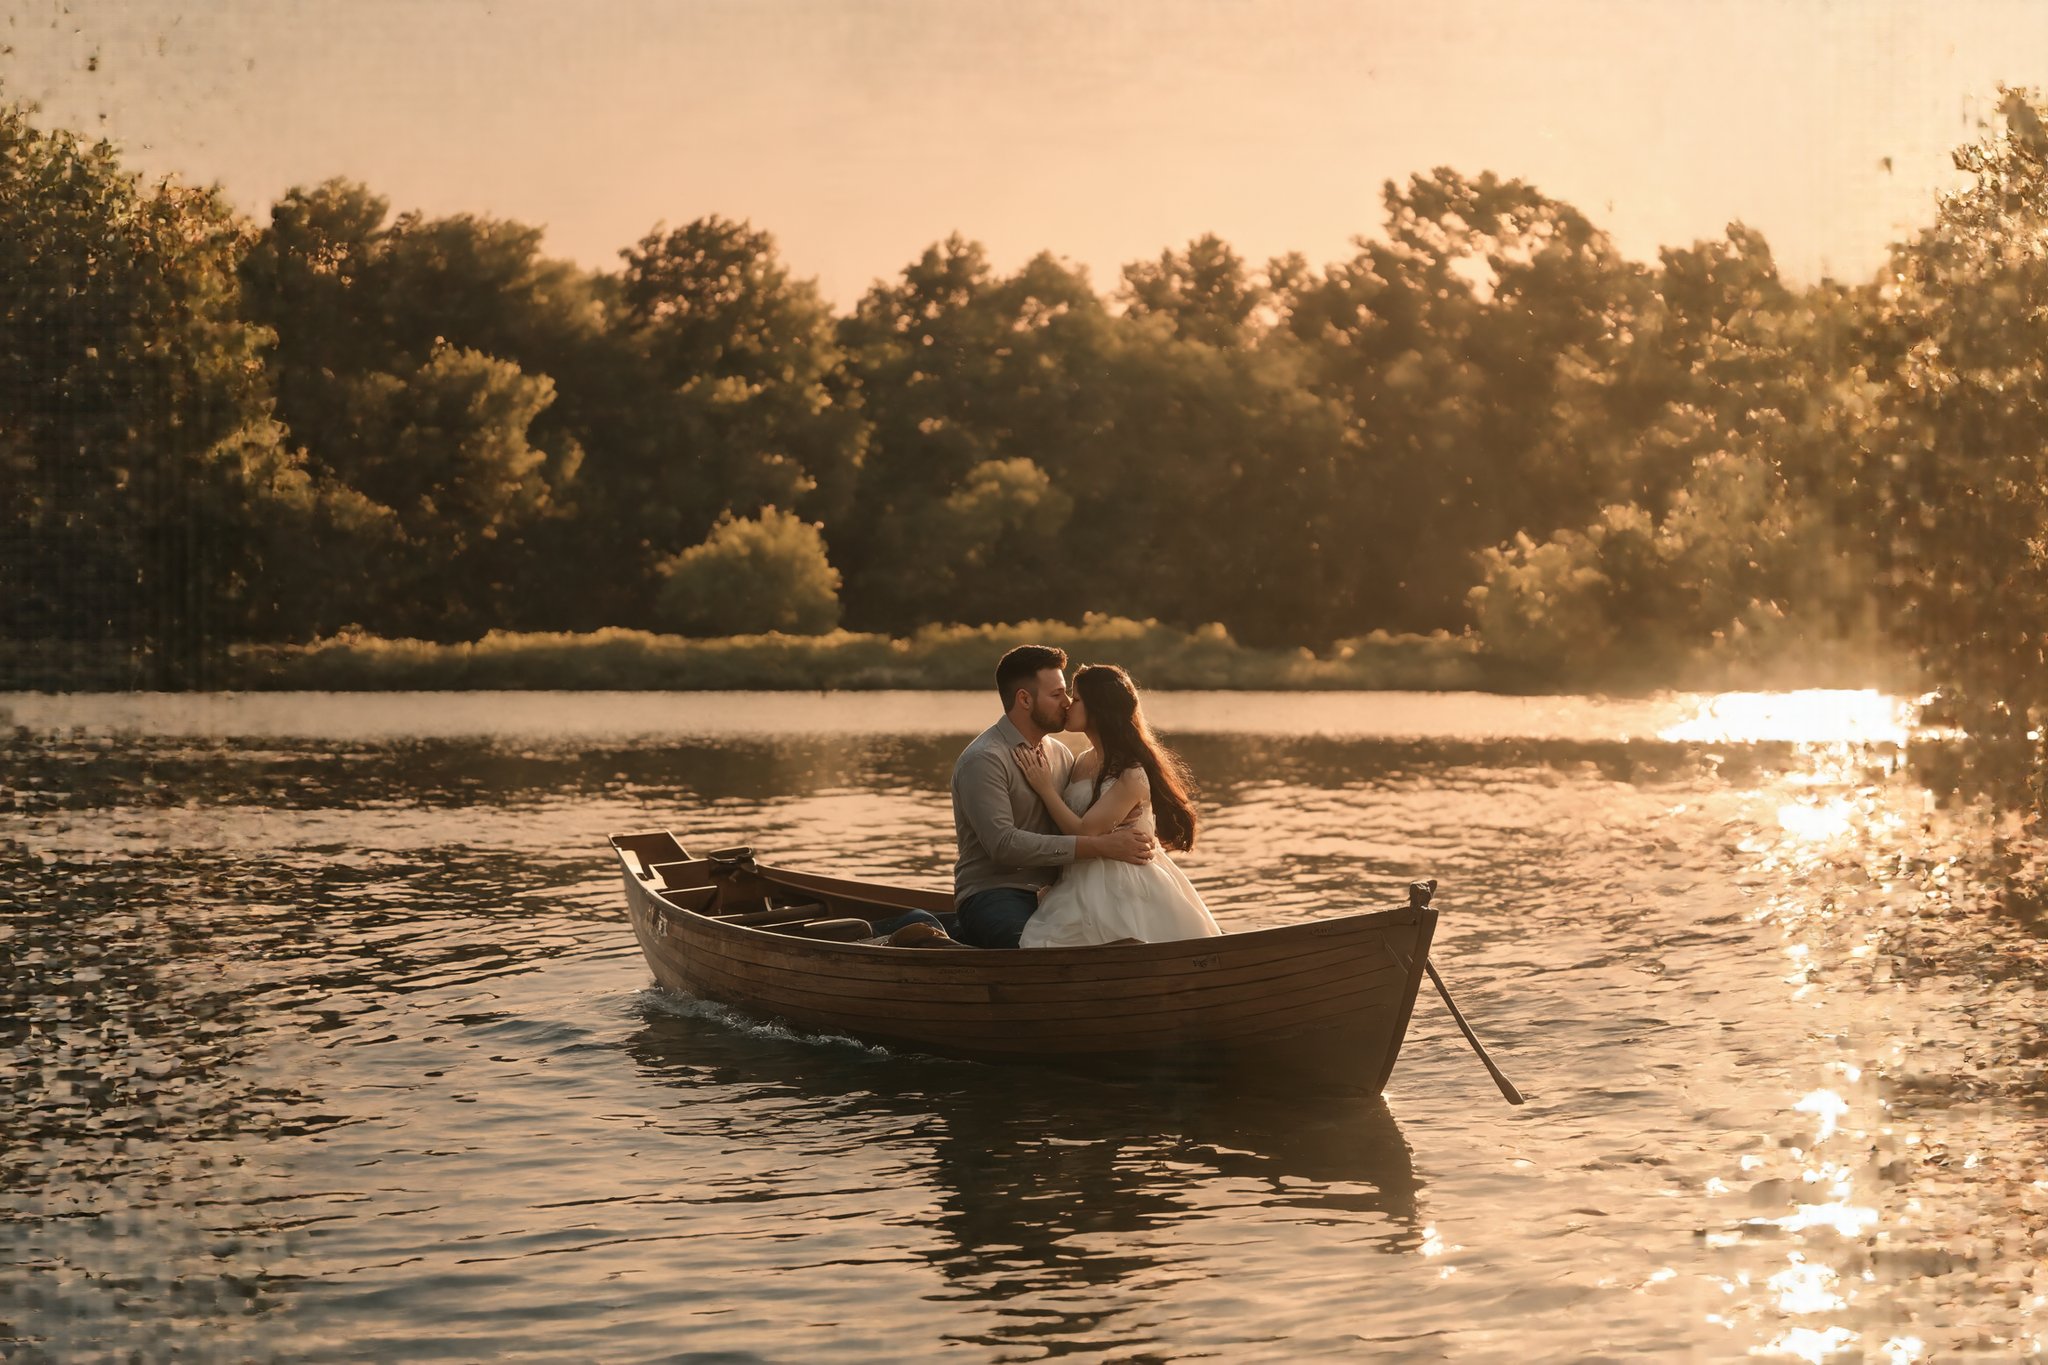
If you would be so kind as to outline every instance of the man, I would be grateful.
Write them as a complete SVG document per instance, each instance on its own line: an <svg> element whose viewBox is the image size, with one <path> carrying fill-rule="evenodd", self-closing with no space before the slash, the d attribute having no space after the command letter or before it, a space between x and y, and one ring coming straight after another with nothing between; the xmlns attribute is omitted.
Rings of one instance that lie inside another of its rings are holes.
<svg viewBox="0 0 2048 1365"><path fill-rule="evenodd" d="M1027 644L1007 652L997 666L996 681L1006 714L963 749L951 776L958 851L955 874L955 905L961 941L983 948L1012 948L1037 905L1039 891L1053 882L1059 868L1079 860L1109 858L1131 863L1149 863L1156 847L1152 836L1129 825L1101 835L1063 836L1019 769L1012 751L1021 744L1040 747L1058 783L1064 788L1075 759L1065 745L1048 737L1064 727L1071 702L1064 674L1067 658L1061 649Z"/></svg>

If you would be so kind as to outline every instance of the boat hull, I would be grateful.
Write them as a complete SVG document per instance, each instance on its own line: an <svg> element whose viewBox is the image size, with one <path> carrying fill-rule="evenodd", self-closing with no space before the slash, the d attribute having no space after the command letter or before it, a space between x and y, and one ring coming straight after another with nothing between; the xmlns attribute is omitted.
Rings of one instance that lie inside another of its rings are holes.
<svg viewBox="0 0 2048 1365"><path fill-rule="evenodd" d="M998 951L902 948L817 940L719 917L772 915L777 896L806 898L826 913L875 918L906 908L948 908L944 894L711 860L668 860L629 845L652 835L616 838L631 924L655 979L662 986L796 1026L916 1051L991 1059L1128 1063L1313 1077L1346 1089L1380 1093L1392 1072L1416 997L1437 916L1427 906L1353 915L1305 924L1166 943Z"/></svg>

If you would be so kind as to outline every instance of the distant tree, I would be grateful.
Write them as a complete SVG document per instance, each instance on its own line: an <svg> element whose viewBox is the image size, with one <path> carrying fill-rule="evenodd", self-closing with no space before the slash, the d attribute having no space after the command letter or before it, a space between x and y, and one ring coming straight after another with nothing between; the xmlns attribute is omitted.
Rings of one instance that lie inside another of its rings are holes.
<svg viewBox="0 0 2048 1365"><path fill-rule="evenodd" d="M838 318L760 229L717 216L649 233L604 274L546 257L540 229L478 215L425 218L344 179L286 193L255 232L210 191L137 183L106 146L36 131L20 107L0 113L0 632L141 643L172 680L193 675L210 641L339 626L452 638L495 627L668 623L688 630L829 629L841 610L863 629L1104 611L1191 627L1216 620L1246 644L1317 645L1365 630L1481 626L1489 645L1555 676L1761 641L1778 629L1851 630L1881 583L1900 635L1981 714L2016 725L2048 704L2048 383L2035 357L2048 262L2048 137L2038 96L2007 91L2003 132L1957 155L1974 180L1870 289L1787 284L1761 234L1743 225L1633 265L1583 213L1521 181L1440 169L1385 186L1385 232L1323 270L1286 255L1255 271L1213 234L1128 266L1109 301L1073 265L1045 253L1001 274L978 243L948 237Z"/></svg>
<svg viewBox="0 0 2048 1365"><path fill-rule="evenodd" d="M1523 528L1582 524L1612 491L1572 437L1571 413L1604 402L1617 347L1635 305L1637 273L1581 213L1521 182L1440 169L1385 188L1386 240L1359 240L1357 255L1318 274L1292 258L1270 266L1282 340L1293 343L1309 390L1349 409L1357 453L1339 484L1333 516L1352 529L1338 575L1375 614L1369 624L1398 629L1455 628L1467 623L1466 593L1477 577L1475 554Z"/></svg>
<svg viewBox="0 0 2048 1365"><path fill-rule="evenodd" d="M1268 297L1268 290L1249 276L1243 260L1217 236L1208 234L1193 240L1183 252L1164 251L1156 262L1137 262L1124 266L1121 298L1133 317L1159 316L1170 320L1177 338L1217 346L1244 345L1255 329L1257 313Z"/></svg>
<svg viewBox="0 0 2048 1365"><path fill-rule="evenodd" d="M389 202L353 182L333 180L283 195L241 266L246 311L278 335L270 366L278 395L277 412L318 473L386 509L384 572L377 581L350 584L330 609L374 629L448 637L494 626L603 624L571 615L591 589L539 559L549 549L573 565L595 561L556 526L571 512L587 439L609 455L622 445L614 414L637 407L611 380L621 367L608 355L600 286L594 276L540 255L538 229L466 215L431 221L411 212L389 221ZM576 401L563 405L557 372L565 377Z"/></svg>
<svg viewBox="0 0 2048 1365"><path fill-rule="evenodd" d="M279 333L275 357L282 402L316 446L326 417L316 395L299 392L324 377L412 372L445 346L482 352L581 389L614 359L601 344L607 322L602 278L541 254L541 229L467 214L433 220L411 211L390 220L390 202L359 184L335 178L311 189L295 188L279 199L241 266L247 314ZM584 438L583 428L570 421L561 442L541 442L557 461Z"/></svg>
<svg viewBox="0 0 2048 1365"><path fill-rule="evenodd" d="M1647 276L1627 342L1615 357L1607 402L1586 407L1576 443L1603 473L1609 490L1661 515L1690 476L1695 462L1756 421L1796 418L1814 393L1808 300L1782 284L1766 239L1754 230L1734 222L1724 238L1660 251L1660 268Z"/></svg>
<svg viewBox="0 0 2048 1365"><path fill-rule="evenodd" d="M656 230L627 252L618 290L619 326L644 358L659 396L649 394L647 445L633 468L621 470L627 498L637 499L653 543L695 539L723 512L746 514L774 504L834 516L843 510L862 451L863 428L829 383L838 361L831 314L812 281L794 279L780 260L772 235L714 215L665 233Z"/></svg>
<svg viewBox="0 0 2048 1365"><path fill-rule="evenodd" d="M269 223L255 236L239 266L246 316L277 333L274 359L282 404L289 411L305 405L295 386L313 381L321 371L344 375L403 368L408 353L381 320L387 292L377 277L388 234L389 202L360 184L335 178L313 189L292 188L272 206Z"/></svg>
<svg viewBox="0 0 2048 1365"><path fill-rule="evenodd" d="M1880 394L1873 473L1883 479L1882 530L1891 562L1893 624L1935 677L1956 695L1973 725L2023 730L2048 707L2048 365L2043 362L2042 302L2048 298L2048 108L2039 92L2002 88L2003 127L1954 155L1969 183L1943 198L1934 224L1895 250L1881 294L1882 343L1892 361Z"/></svg>
<svg viewBox="0 0 2048 1365"><path fill-rule="evenodd" d="M1185 339L1172 316L1140 309L1112 315L1079 270L1042 255L1008 277L995 274L978 245L955 238L932 247L894 282L874 288L842 329L854 389L873 430L850 532L833 540L847 570L849 611L859 625L898 630L936 619L974 622L1100 610L1194 626L1217 621L1250 643L1309 643L1357 629L1356 598L1328 570L1358 531L1330 518L1340 473L1355 452L1340 408L1306 389L1294 352Z"/></svg>
<svg viewBox="0 0 2048 1365"><path fill-rule="evenodd" d="M542 252L542 229L515 222L465 214L433 220L409 211L398 216L383 239L377 276L387 334L415 369L448 347L474 352L515 364L524 375L550 383L554 398L535 413L526 437L546 458L541 475L557 508L573 503L579 473L592 451L607 459L630 439L621 430L621 416L633 409L631 382L636 378L625 347L611 334L605 279Z"/></svg>
<svg viewBox="0 0 2048 1365"><path fill-rule="evenodd" d="M831 567L823 537L816 525L771 507L748 519L722 514L705 541L665 561L658 608L662 623L687 635L713 636L770 632L814 634L830 631L838 624L840 575Z"/></svg>
<svg viewBox="0 0 2048 1365"><path fill-rule="evenodd" d="M348 498L307 473L271 415L261 358L269 334L240 316L237 271L246 231L216 192L166 180L146 188L121 167L113 146L35 129L27 106L0 106L0 560L0 634L132 644L147 651L161 684L196 681L214 645L283 624L268 580L294 542Z"/></svg>
<svg viewBox="0 0 2048 1365"><path fill-rule="evenodd" d="M994 275L982 247L955 236L928 249L893 282L876 284L839 328L846 357L842 383L869 430L854 503L833 540L847 572L847 597L853 620L864 626L904 631L933 620L986 620L1064 599L1066 547L1058 535L1072 500L1057 486L1073 455L1077 434L1112 419L1117 401L1095 366L1111 319L1081 272L1042 254L1007 279Z"/></svg>
<svg viewBox="0 0 2048 1365"><path fill-rule="evenodd" d="M542 228L467 213L436 219L411 210L398 216L381 235L377 260L380 290L390 310L381 321L389 338L415 357L446 343L512 360L530 372L549 373L574 363L604 328L607 320L598 278L573 264L544 255Z"/></svg>
<svg viewBox="0 0 2048 1365"><path fill-rule="evenodd" d="M1815 580L1828 566L1827 509L1789 491L1769 455L1753 447L1703 454L1662 517L1630 503L1609 504L1584 528L1560 530L1541 541L1521 532L1511 542L1481 554L1481 582L1471 590L1475 621L1489 652L1533 669L1533 676L1560 684L1588 678L1631 681L1673 677L1675 668L1708 656L1756 658L1800 631L1828 636L1831 580Z"/></svg>
<svg viewBox="0 0 2048 1365"><path fill-rule="evenodd" d="M388 545L376 579L360 584L347 618L386 632L462 639L519 620L521 586L546 572L544 565L523 566L522 539L549 510L550 490L543 474L547 458L528 438L534 419L553 399L552 381L525 375L514 364L475 352L446 347L404 376L375 372L354 378L344 390L356 419L346 431L331 433L328 460L341 479L387 513Z"/></svg>
<svg viewBox="0 0 2048 1365"><path fill-rule="evenodd" d="M1724 240L1666 252L1635 301L1632 325L1608 368L1582 377L1589 391L1559 406L1559 440L1582 453L1613 499L1584 523L1543 533L1527 529L1481 556L1481 581L1469 598L1487 647L1565 680L1574 674L1670 676L1673 666L1707 653L1755 659L1800 641L1875 643L1868 600L1880 568L1871 529L1867 435L1873 399L1866 298L1829 284L1794 292L1780 282L1763 238L1737 224Z"/></svg>
<svg viewBox="0 0 2048 1365"><path fill-rule="evenodd" d="M1047 473L1027 457L1019 457L978 463L943 502L944 515L933 525L931 547L935 558L956 570L1001 570L1007 558L1017 548L1006 543L1013 537L1049 542L1064 529L1072 511L1072 498L1052 483Z"/></svg>
<svg viewBox="0 0 2048 1365"><path fill-rule="evenodd" d="M1157 316L1116 319L1073 362L1104 411L1074 425L1064 441L1044 455L1053 487L1073 498L1074 512L1058 546L1064 601L1192 628L1215 621L1249 644L1318 644L1354 630L1357 600L1333 570L1358 532L1341 520L1342 482L1357 454L1342 408L1307 391L1291 352L1217 347L1183 339Z"/></svg>
<svg viewBox="0 0 2048 1365"><path fill-rule="evenodd" d="M408 542L456 557L476 543L497 538L544 507L549 493L540 473L547 457L526 439L532 420L553 400L552 382L523 374L516 365L478 352L443 347L422 365L402 377L377 373L358 378L350 391L357 420L343 444L331 453L347 483L393 511Z"/></svg>

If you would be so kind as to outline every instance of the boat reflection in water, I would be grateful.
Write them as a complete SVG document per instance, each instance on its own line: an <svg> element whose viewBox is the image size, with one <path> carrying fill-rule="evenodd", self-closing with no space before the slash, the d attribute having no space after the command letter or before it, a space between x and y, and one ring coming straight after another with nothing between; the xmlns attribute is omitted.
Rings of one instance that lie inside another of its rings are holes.
<svg viewBox="0 0 2048 1365"><path fill-rule="evenodd" d="M737 1177L721 1198L770 1198L782 1167L843 1158L847 1180L876 1171L876 1144L889 1153L866 1196L901 1206L905 1250L981 1298L1005 1299L1112 1287L1207 1259L1224 1227L1241 1244L1247 1217L1276 1223L1355 1223L1358 1245L1394 1255L1416 1252L1425 1239L1411 1149L1384 1101L1378 1097L1248 1098L1239 1090L1190 1081L1108 1079L1030 1063L987 1063L904 1055L846 1040L799 1037L774 1025L749 1022L722 1006L649 990L640 1000L645 1025L624 1044L648 1078L684 1092L675 1109L678 1136L696 1132L708 1113L745 1117L724 1131ZM753 1180L740 1176L758 1153L770 1160Z"/></svg>

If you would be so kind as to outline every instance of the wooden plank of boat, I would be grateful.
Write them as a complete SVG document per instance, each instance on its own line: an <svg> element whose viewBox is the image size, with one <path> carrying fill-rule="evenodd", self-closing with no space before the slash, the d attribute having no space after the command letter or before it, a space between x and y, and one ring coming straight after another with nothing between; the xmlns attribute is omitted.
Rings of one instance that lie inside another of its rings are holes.
<svg viewBox="0 0 2048 1365"><path fill-rule="evenodd" d="M692 860L667 830L615 836L631 922L650 967L660 984L815 1030L919 1049L981 1057L1141 1057L1172 1053L1284 1066L1377 1091L1385 1088L1413 1009L1437 915L1426 904L1197 940L1076 948L1001 951L903 948L794 938L779 917L796 900L808 914L879 921L911 908L950 910L951 897L928 889L887 885L757 864L748 850L727 850Z"/></svg>
<svg viewBox="0 0 2048 1365"><path fill-rule="evenodd" d="M1343 974L1311 984L1287 980L1281 990L1190 989L1163 998L1117 999L1096 1006L1072 1001L902 1001L817 994L785 981L762 982L701 962L678 974L692 991L749 1009L863 1036L894 1036L959 1045L970 1043L998 1051L1034 1051L1056 1044L1082 1051L1125 1051L1167 1041L1227 1040L1399 1001L1407 972L1391 965L1365 975Z"/></svg>
<svg viewBox="0 0 2048 1365"><path fill-rule="evenodd" d="M1164 997L1116 995L1091 996L1034 992L1016 997L990 997L977 1001L935 997L923 992L902 996L819 992L800 982L761 983L720 964L699 960L691 976L719 995L744 993L758 1003L855 1019L904 1022L933 1019L958 1029L986 1025L999 1028L1055 1021L1070 1029L1085 1028L1108 1033L1121 1028L1146 1027L1183 1020L1210 1021L1222 1028L1283 1004L1399 991L1405 970L1392 963L1360 973L1342 965L1246 983L1208 984Z"/></svg>
<svg viewBox="0 0 2048 1365"><path fill-rule="evenodd" d="M692 962L708 971L718 971L736 979L785 982L822 1002L837 1001L851 1008L864 1001L881 1001L899 1009L927 1006L948 1010L973 1003L991 1008L1042 1006L1071 1013L1083 1006L1090 1013L1120 1013L1152 1008L1145 999L1115 988L1118 981L1048 979L1036 981L969 983L939 980L889 979L843 975L789 974L765 979L749 970L753 963L721 953L717 944L703 944L691 950ZM1169 993L1177 998L1199 993L1204 1000L1254 999L1282 991L1360 978L1368 973L1406 970L1390 952L1368 955L1323 953L1256 965L1241 973L1192 975L1183 988ZM1157 978L1141 978L1148 988ZM1160 993L1147 988L1144 997Z"/></svg>
<svg viewBox="0 0 2048 1365"><path fill-rule="evenodd" d="M1314 993L1384 987L1398 991L1409 971L1392 963L1353 970L1341 963L1307 971L1245 981L1227 973L1192 979L1165 992L1144 988L1082 994L1050 984L991 993L979 1000L953 998L906 985L894 997L819 991L809 979L793 976L765 977L736 970L729 959L700 958L676 967L683 975L746 993L756 1000L886 1017L947 1019L963 1025L986 1021L1000 1025L1036 1017L1097 1021L1107 1031L1119 1021L1207 1011L1222 1022L1269 1007L1272 1001Z"/></svg>

